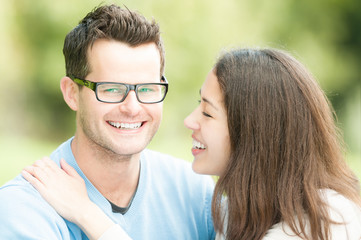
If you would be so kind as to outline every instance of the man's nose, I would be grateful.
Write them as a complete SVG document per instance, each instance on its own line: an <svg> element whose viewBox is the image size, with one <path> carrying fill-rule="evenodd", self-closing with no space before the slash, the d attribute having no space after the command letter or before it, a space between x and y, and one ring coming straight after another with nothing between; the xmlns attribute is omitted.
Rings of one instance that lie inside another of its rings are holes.
<svg viewBox="0 0 361 240"><path fill-rule="evenodd" d="M130 90L128 93L128 94L124 100L124 101L119 104L119 108L120 108L122 112L126 112L132 114L132 115L136 115L139 111L141 108L141 104L138 100L136 94L134 90Z"/></svg>

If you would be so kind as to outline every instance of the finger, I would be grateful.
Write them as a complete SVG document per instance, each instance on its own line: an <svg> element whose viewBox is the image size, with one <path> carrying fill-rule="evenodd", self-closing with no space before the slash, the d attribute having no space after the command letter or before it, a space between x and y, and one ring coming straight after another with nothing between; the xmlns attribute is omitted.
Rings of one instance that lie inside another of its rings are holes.
<svg viewBox="0 0 361 240"><path fill-rule="evenodd" d="M33 166L42 167L43 167L43 168L47 166L47 165L43 159L44 159L43 157L42 159L36 160L33 165Z"/></svg>
<svg viewBox="0 0 361 240"><path fill-rule="evenodd" d="M63 159L60 160L60 165L63 170L69 175L78 179L82 179L82 178L73 167L72 167Z"/></svg>
<svg viewBox="0 0 361 240"><path fill-rule="evenodd" d="M62 174L63 172L63 170L61 170L61 167L48 157L44 157L42 160L49 170L48 174L49 172L50 174L50 169L54 175L54 173L57 174Z"/></svg>
<svg viewBox="0 0 361 240"><path fill-rule="evenodd" d="M44 157L41 159L36 161L33 165L33 166L38 168L40 169L48 176L56 174L60 174L63 172L57 164L52 160L48 157Z"/></svg>
<svg viewBox="0 0 361 240"><path fill-rule="evenodd" d="M24 178L33 186L39 191L42 191L44 189L44 185L35 177L25 169L24 169L21 173Z"/></svg>
<svg viewBox="0 0 361 240"><path fill-rule="evenodd" d="M59 167L48 157L44 157L34 162L33 166L35 166L40 167L44 169L47 168L54 169L54 167Z"/></svg>
<svg viewBox="0 0 361 240"><path fill-rule="evenodd" d="M48 199L48 195L47 190L45 185L35 177L24 169L21 173L24 178L38 191L43 198L47 200Z"/></svg>
<svg viewBox="0 0 361 240"><path fill-rule="evenodd" d="M59 167L55 162L48 157L44 157L40 160L44 163L43 164L53 169L58 169Z"/></svg>
<svg viewBox="0 0 361 240"><path fill-rule="evenodd" d="M34 178L43 183L44 181L47 177L47 172L45 171L40 167L32 165L25 167L24 170L25 171L29 174Z"/></svg>

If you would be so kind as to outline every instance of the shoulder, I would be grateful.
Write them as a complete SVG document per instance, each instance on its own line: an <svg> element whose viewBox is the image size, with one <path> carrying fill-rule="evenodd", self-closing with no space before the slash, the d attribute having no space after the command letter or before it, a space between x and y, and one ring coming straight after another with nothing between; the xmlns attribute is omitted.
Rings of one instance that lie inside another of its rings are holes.
<svg viewBox="0 0 361 240"><path fill-rule="evenodd" d="M29 183L20 175L17 176L17 177L3 185L0 189L0 202L3 202L9 199L9 198L13 198L13 201L26 201L27 198L40 199L41 197L39 193L32 187L30 183ZM19 198L19 197L23 197L24 198Z"/></svg>
<svg viewBox="0 0 361 240"><path fill-rule="evenodd" d="M58 148L53 151L50 157L51 159L59 165L59 162L61 158L64 158L69 164L69 161L75 161L74 158L71 148L71 143L74 137L72 137L60 145L59 144Z"/></svg>
<svg viewBox="0 0 361 240"><path fill-rule="evenodd" d="M323 189L325 190L320 190L320 193L329 207L329 212L331 219L337 223L331 225L331 233L332 239L361 239L361 208L353 202L342 195L332 190L328 189ZM263 240L281 240L302 239L295 235L287 224L279 223L272 226L268 231L264 239Z"/></svg>
<svg viewBox="0 0 361 240"><path fill-rule="evenodd" d="M44 237L48 237L52 239L57 239L66 232L68 232L66 223L29 183L19 175L17 177L0 188L0 239L17 239L21 236L28 239L36 239Z"/></svg>
<svg viewBox="0 0 361 240"><path fill-rule="evenodd" d="M340 211L349 213L354 212L354 214L360 213L360 207L355 204L355 203L344 196L331 189L324 189L326 190L321 190L321 192L324 198L328 204L331 212L340 212ZM346 215L344 214L343 214L341 215Z"/></svg>
<svg viewBox="0 0 361 240"><path fill-rule="evenodd" d="M321 190L329 206L329 211L331 219L336 222L341 224L334 224L331 229L332 235L334 239L341 239L347 237L347 239L361 239L361 207L352 201L348 199L344 196L332 190Z"/></svg>
<svg viewBox="0 0 361 240"><path fill-rule="evenodd" d="M302 238L298 237L291 229L288 225L281 222L272 226L267 232L265 236L262 240L302 240Z"/></svg>
<svg viewBox="0 0 361 240"><path fill-rule="evenodd" d="M25 208L30 208L34 206L31 206L36 204L37 208L50 207L33 186L29 183L20 175L18 176L4 185L0 189L0 210L8 212L10 214L13 212L21 212Z"/></svg>

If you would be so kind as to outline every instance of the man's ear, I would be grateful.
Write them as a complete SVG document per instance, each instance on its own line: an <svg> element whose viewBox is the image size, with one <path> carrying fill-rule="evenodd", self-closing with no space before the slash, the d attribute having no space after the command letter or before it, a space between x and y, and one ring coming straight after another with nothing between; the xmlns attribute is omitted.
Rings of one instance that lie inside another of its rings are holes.
<svg viewBox="0 0 361 240"><path fill-rule="evenodd" d="M79 88L75 82L71 79L68 77L64 77L61 79L60 86L61 90L63 95L63 97L68 106L74 111L77 111L78 109L79 95Z"/></svg>

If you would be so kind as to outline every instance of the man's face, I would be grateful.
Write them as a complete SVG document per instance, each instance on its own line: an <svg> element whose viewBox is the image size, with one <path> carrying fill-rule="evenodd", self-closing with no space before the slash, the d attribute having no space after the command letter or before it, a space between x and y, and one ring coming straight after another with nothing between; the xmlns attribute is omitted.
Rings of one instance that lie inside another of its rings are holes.
<svg viewBox="0 0 361 240"><path fill-rule="evenodd" d="M83 87L79 92L79 103L77 117L77 135L79 139L84 139L84 143L101 149L107 152L128 156L138 153L147 146L158 129L162 118L162 103L150 104L143 104L138 102L134 91L130 91L128 95L124 101L120 103L104 103L97 100L94 92L90 88ZM91 49L88 50L88 61L90 65L90 72L85 79L95 82L115 82L132 84L147 83L160 83L160 55L154 43L145 44L135 47L131 47L118 41L101 39L95 42Z"/></svg>

